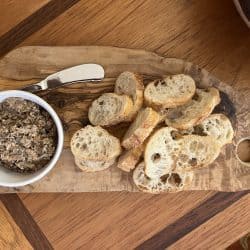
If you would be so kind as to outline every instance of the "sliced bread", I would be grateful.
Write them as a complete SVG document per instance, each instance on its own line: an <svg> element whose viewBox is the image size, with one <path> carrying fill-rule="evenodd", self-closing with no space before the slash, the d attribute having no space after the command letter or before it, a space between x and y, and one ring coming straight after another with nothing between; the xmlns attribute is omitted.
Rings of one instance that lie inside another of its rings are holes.
<svg viewBox="0 0 250 250"><path fill-rule="evenodd" d="M79 159L93 161L109 161L115 158L120 155L121 151L120 140L110 134L104 129L98 126L96 127L89 125L77 131L73 136L71 140L71 150L74 156Z"/></svg>
<svg viewBox="0 0 250 250"><path fill-rule="evenodd" d="M181 139L182 143L176 163L175 170L178 171L185 171L192 170L206 166L213 162L218 156L220 153L221 146L220 145L213 137L209 136L190 135L186 135Z"/></svg>
<svg viewBox="0 0 250 250"><path fill-rule="evenodd" d="M220 103L220 98L219 91L213 87L206 90L196 89L196 92L192 99L186 104L168 111L167 117L165 121L167 125L179 129L187 129L199 124L207 117L210 115L216 105Z"/></svg>
<svg viewBox="0 0 250 250"><path fill-rule="evenodd" d="M143 153L144 147L144 145L143 144L135 148L128 150L124 152L123 153L119 158L117 165L117 167L121 169L126 172L129 172L134 169L136 165L139 161Z"/></svg>
<svg viewBox="0 0 250 250"><path fill-rule="evenodd" d="M135 184L138 188L141 191L149 193L156 194L164 192L177 192L183 190L183 188L188 186L192 183L193 175L192 171L188 172L179 172L181 173L174 172L170 172L159 178L157 178L153 179L148 177L145 173L144 168L145 170L144 162L141 162L135 169L133 173L133 180Z"/></svg>
<svg viewBox="0 0 250 250"><path fill-rule="evenodd" d="M82 171L87 172L95 172L104 170L108 168L114 164L116 158L111 159L113 160L105 161L94 161L84 160L77 158L75 158L75 162L76 166L80 168Z"/></svg>
<svg viewBox="0 0 250 250"><path fill-rule="evenodd" d="M203 119L202 123L194 127L194 133L205 135L213 136L221 146L223 146L228 143L231 143L234 135L234 131L230 121L225 115L221 114L212 114L204 120Z"/></svg>
<svg viewBox="0 0 250 250"><path fill-rule="evenodd" d="M144 94L145 101L147 105L154 108L158 110L167 108L171 108L179 106L184 104L191 99L195 92L196 87L195 82L190 76L182 74L177 75L169 76L162 80L157 80L149 83L145 89Z"/></svg>
<svg viewBox="0 0 250 250"><path fill-rule="evenodd" d="M94 125L106 126L113 125L117 124L126 120L132 111L133 109L133 103L131 98L126 95L118 95L114 93L106 93L102 95L97 99L93 101L89 109L88 115L90 122Z"/></svg>
<svg viewBox="0 0 250 250"><path fill-rule="evenodd" d="M165 127L158 130L150 137L148 142L146 145L144 154L145 168L145 172L148 177L154 179L159 178L164 175L170 173L174 168L176 159L180 150L182 141L181 137L176 129L169 127Z"/></svg>
<svg viewBox="0 0 250 250"><path fill-rule="evenodd" d="M125 94L132 98L133 103L133 107L131 112L129 115L128 120L131 120L138 112L141 108L143 104L143 95L144 87L142 78L138 75L134 73L126 71L126 72L121 73L117 79L115 85L115 93L121 95Z"/></svg>
<svg viewBox="0 0 250 250"><path fill-rule="evenodd" d="M161 123L165 123L165 119L166 119L168 112L169 109L160 109L162 110L158 110L159 118L160 116L159 121L159 125Z"/></svg>
<svg viewBox="0 0 250 250"><path fill-rule="evenodd" d="M159 121L159 117L158 113L151 108L146 108L139 111L139 112L136 118L127 131L122 141L122 146L127 149L131 149L136 147L142 144L144 141L151 133L158 123Z"/></svg>

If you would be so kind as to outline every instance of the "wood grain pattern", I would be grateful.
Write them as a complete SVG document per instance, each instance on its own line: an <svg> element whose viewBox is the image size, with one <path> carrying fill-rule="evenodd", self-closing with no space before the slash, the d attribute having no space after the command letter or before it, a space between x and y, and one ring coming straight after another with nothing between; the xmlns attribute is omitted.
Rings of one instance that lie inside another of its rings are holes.
<svg viewBox="0 0 250 250"><path fill-rule="evenodd" d="M82 1L74 6L62 15L51 22L31 37L30 37L21 44L22 46L26 44L41 45L101 45L102 37L105 34L111 33L113 29L121 24L129 18L136 12L141 10L146 2L139 0L135 1L129 0L121 1L123 0L109 1L96 0L98 1ZM44 36L43 41L41 44L41 36ZM71 34L75 39L70 39ZM80 31L76 37L76 31ZM117 10L119 10L119 15L117 11ZM141 13L142 16L145 13ZM59 39L61 43L58 43ZM106 45L112 45L111 43Z"/></svg>
<svg viewBox="0 0 250 250"><path fill-rule="evenodd" d="M49 0L42 0L38 1L30 0L15 1L11 0L3 0L2 2L1 0L0 17L0 24L1 22L0 31L0 36L7 32L38 9L40 8L49 2Z"/></svg>
<svg viewBox="0 0 250 250"><path fill-rule="evenodd" d="M166 225L170 224L192 210L194 206L199 206L214 193L212 192L184 192L177 195L175 194L151 195L145 194L118 192L105 193L105 198L102 193L68 194L35 194L24 197L23 202L29 209L31 214L38 223L41 229L45 231L50 242L59 249L133 249L147 239L165 228ZM186 230L180 224L179 231Z"/></svg>
<svg viewBox="0 0 250 250"><path fill-rule="evenodd" d="M25 39L31 35L36 31L45 25L58 16L77 2L80 0L63 0L65 1L57 0L50 0L47 4L40 8L25 19L23 20L10 30L2 35L0 38L0 56L1 56L8 52Z"/></svg>
<svg viewBox="0 0 250 250"><path fill-rule="evenodd" d="M20 199L16 194L6 194L4 195L0 195L0 199L2 204L4 204L5 207L10 214L11 214L12 218L19 227L22 233L27 239L31 245L33 249L44 249L48 250L53 249L50 243L47 239L44 234L37 225ZM18 242L19 241L14 238L13 240L14 242ZM6 248L9 244L8 242L6 244ZM18 249L22 249L22 246L21 248ZM0 214L2 214L1 211ZM25 246L24 249L26 249Z"/></svg>
<svg viewBox="0 0 250 250"><path fill-rule="evenodd" d="M181 59L165 58L154 53L141 50L136 50L97 46L51 47L30 46L18 48L5 56L0 62L0 73L1 77L17 80L26 80L45 77L50 74L68 67L84 63L97 63L103 65L105 72L105 78L103 83L91 84L78 84L39 94L54 107L62 120L65 130L65 149L60 160L52 173L36 184L18 189L1 189L2 191L39 192L58 192L117 191L137 191L130 174L124 173L114 166L104 171L95 173L82 173L75 168L73 158L68 149L71 136L78 128L88 124L87 114L90 103L102 93L113 91L113 85L116 77L123 71L134 71L144 76L145 82L165 75L183 73L190 75L196 82L197 87L204 88L213 86L218 88L221 92L221 103L214 111L224 113L230 118L235 130L235 144L250 134L249 108L250 104L250 89L245 89L243 94L233 89L210 74L205 70ZM235 156L236 149L235 145L227 145L223 148L220 156L210 167L196 170L192 184L187 190L209 190L232 191L249 189L250 169L237 160ZM111 132L120 138L127 127L122 125L110 127ZM16 82L8 81L8 88L15 88ZM63 182L58 181L63 178Z"/></svg>
<svg viewBox="0 0 250 250"><path fill-rule="evenodd" d="M249 88L250 69L250 33L240 18L231 1L225 0L216 1L194 0L167 1L163 0L146 0L139 7L140 1L98 1L98 5L91 1L81 1L23 41L19 46L29 45L104 45L143 49L156 52L167 57L178 57L204 67L221 80L239 89ZM128 249L142 243L137 235L143 234L142 240L152 237L155 231L160 231L177 218L179 211L175 205L180 203L183 215L187 212L181 201L196 206L198 201L203 202L208 192L195 192L189 192L187 196L182 193L157 196L158 201L155 207L156 221L152 219L147 223L146 218L151 216L154 205L151 196L130 193L76 194L22 194L21 199L28 199L26 205L49 239L53 240L53 247L62 246L60 240L65 238L65 246L70 246L74 249L78 249L86 242L85 237L81 232L86 226L80 222L89 218L88 225L88 234L94 236L87 239L103 242L102 246L105 250L109 244L108 240L121 241L123 248ZM214 235L219 234L222 229L216 226L209 234L202 235L198 238L193 235L192 245L193 249L197 249L193 243L200 243L204 238L207 242L214 240ZM238 240L232 230L229 234L224 233L223 237L219 236L217 243L220 247L220 240L224 245L228 245L234 240ZM245 224L245 219L238 215L235 219L238 227L234 230L241 231L240 226ZM96 226L100 225L100 220L106 234L98 237ZM215 219L222 219L230 215L228 209L225 213L218 213ZM131 205L134 201L139 208L137 212L131 211ZM108 211L109 219L104 220L101 215L103 210ZM116 227L117 218L114 212L118 207L120 211L119 222ZM138 213L140 217L141 227L135 230ZM122 199L121 207L114 201ZM5 11L2 7L5 0L0 2L0 9ZM9 22L12 17L5 17L5 22ZM170 197L172 202L166 202L165 197ZM48 221L48 218L52 212L53 220ZM186 239L185 248L189 248L189 243ZM90 204L89 210L85 209L86 203ZM9 83L5 80L5 89ZM12 39L9 39L8 43L12 43ZM112 224L112 230L108 229ZM242 215L239 208L238 213ZM94 218L99 218L98 222Z"/></svg>
<svg viewBox="0 0 250 250"><path fill-rule="evenodd" d="M224 249L234 242L235 240L240 238L249 232L250 228L250 215L249 211L250 197L250 193L231 206L226 209L220 214L216 215L207 222L197 228L170 247L168 249L176 249L176 250L185 248L186 249ZM242 223L238 225L238 221L242 221ZM188 241L188 248L185 246ZM196 240L200 238L201 240Z"/></svg>
<svg viewBox="0 0 250 250"><path fill-rule="evenodd" d="M190 61L205 68L212 73L217 70L222 68L220 64L222 63L231 67L240 67L249 58L250 52L246 45L250 42L250 36L249 31L240 19L232 1L225 0L208 2L203 0L199 1L191 1L181 0L181 4L173 1L158 0L156 5L155 0L149 0L138 6L136 1L130 4L130 8L135 9L131 14L127 13L127 8L118 1L114 1L103 9L103 5L99 6L95 5L91 6L90 2L80 3L76 5L59 17L27 39L20 45L105 45L141 49L145 49L156 52L167 57L183 58L185 60ZM235 56L235 53L240 51L243 56L240 61L233 61L230 65L227 60ZM89 17L81 16L80 13L87 14L92 11L96 11L98 15ZM225 77L234 73L235 71L226 70ZM232 78L224 79L218 75L221 80L231 83ZM128 15L121 21L119 17L125 13ZM117 15L117 8L119 8L119 15ZM107 28L112 27L107 33ZM130 2L126 0L123 4ZM223 34L224 40L220 35ZM81 32L76 33L77 30Z"/></svg>
<svg viewBox="0 0 250 250"><path fill-rule="evenodd" d="M205 201L200 205L194 208L188 213L187 213L182 217L159 232L151 238L147 240L137 247L137 249L164 249L171 246L175 242L186 235L190 232L201 225L207 224L205 222L212 218L216 215L235 202L246 195L249 196L249 192L245 191L246 192L240 192L231 194L229 193L218 193L214 195ZM178 249L181 249L185 246L183 246Z"/></svg>
<svg viewBox="0 0 250 250"><path fill-rule="evenodd" d="M0 200L0 220L1 224L0 231L0 249L24 249L26 250L33 249L29 242L26 238L22 232L22 230L18 227L13 219L6 209L3 203Z"/></svg>

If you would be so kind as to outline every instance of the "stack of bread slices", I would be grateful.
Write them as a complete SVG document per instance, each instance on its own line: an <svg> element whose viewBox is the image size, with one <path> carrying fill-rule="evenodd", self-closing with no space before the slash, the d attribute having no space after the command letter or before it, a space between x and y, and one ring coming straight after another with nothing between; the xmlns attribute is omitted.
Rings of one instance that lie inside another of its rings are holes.
<svg viewBox="0 0 250 250"><path fill-rule="evenodd" d="M198 89L194 81L190 76L183 74L173 75L151 82L144 88L142 76L131 72L122 72L116 80L114 93L106 93L94 100L89 109L88 117L91 124L76 132L71 141L71 148L77 166L84 171L90 172L103 170L115 164L120 169L127 172L133 171L133 180L139 190L150 193L171 192L179 191L191 184L193 176L193 170L207 166L213 162L219 155L222 147L226 144L232 142L234 132L229 119L224 114L211 114L220 101L220 94L216 88ZM132 122L121 141L110 134L103 127L113 126L123 122Z"/></svg>

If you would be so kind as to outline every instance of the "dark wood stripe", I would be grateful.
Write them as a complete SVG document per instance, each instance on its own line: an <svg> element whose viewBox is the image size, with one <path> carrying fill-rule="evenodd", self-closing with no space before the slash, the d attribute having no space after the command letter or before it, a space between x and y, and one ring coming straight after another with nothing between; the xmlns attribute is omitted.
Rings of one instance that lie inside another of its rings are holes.
<svg viewBox="0 0 250 250"><path fill-rule="evenodd" d="M22 21L6 33L0 37L0 56L2 56L14 48L32 34L37 31L57 17L75 4L81 0L52 0L36 11L31 15Z"/></svg>
<svg viewBox="0 0 250 250"><path fill-rule="evenodd" d="M192 210L176 221L169 225L161 231L152 237L141 244L135 249L144 249L142 250L151 249L164 249L168 247L177 241L181 238L186 235L199 226L237 201L244 196L250 192L248 191L242 191L244 192L228 193L223 192L217 193L208 199L200 205Z"/></svg>
<svg viewBox="0 0 250 250"><path fill-rule="evenodd" d="M28 210L26 208L17 194L0 194L0 199L16 223L22 231L23 233L34 249L44 249L48 250L53 249L53 247L32 217Z"/></svg>

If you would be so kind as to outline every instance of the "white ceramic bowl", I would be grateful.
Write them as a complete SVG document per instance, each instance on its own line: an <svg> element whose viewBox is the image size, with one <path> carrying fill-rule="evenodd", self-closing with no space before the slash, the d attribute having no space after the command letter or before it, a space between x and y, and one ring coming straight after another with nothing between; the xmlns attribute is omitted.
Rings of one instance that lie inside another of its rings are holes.
<svg viewBox="0 0 250 250"><path fill-rule="evenodd" d="M36 172L35 173L27 174L17 173L10 170L3 168L5 167L0 167L0 186L11 187L19 187L33 183L39 180L47 174L48 174L50 170L54 167L59 158L63 148L64 135L63 130L62 124L58 116L54 110L49 104L39 97L35 95L28 92L16 90L11 90L9 91L4 91L0 92L0 102L9 97L20 97L38 104L48 112L54 121L57 129L58 139L56 150L53 157L48 164Z"/></svg>

